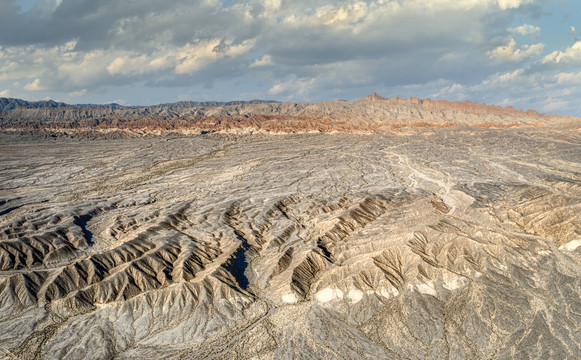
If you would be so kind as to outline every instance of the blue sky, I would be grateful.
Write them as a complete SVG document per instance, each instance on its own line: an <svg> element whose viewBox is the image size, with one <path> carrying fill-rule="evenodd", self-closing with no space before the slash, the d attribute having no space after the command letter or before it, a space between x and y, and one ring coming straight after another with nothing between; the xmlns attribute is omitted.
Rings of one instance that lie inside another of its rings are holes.
<svg viewBox="0 0 581 360"><path fill-rule="evenodd" d="M49 98L70 103L117 103L143 105L188 100L273 99L283 101L325 101L339 98L353 100L374 92L387 96L432 98L460 101L467 100L581 117L581 0L431 0L317 1L253 0L237 1L139 0L0 0L0 96L32 100Z"/></svg>

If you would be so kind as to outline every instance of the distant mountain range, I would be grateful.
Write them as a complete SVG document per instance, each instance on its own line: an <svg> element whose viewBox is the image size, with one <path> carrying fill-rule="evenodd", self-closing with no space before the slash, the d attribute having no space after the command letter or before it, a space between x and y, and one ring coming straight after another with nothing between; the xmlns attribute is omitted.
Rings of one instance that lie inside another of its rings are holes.
<svg viewBox="0 0 581 360"><path fill-rule="evenodd" d="M310 132L390 132L413 128L470 126L490 128L502 128L520 126L539 126L580 128L581 119L571 117L541 114L532 110L527 111L517 110L510 106L504 107L476 103L468 101L458 102L413 98L403 99L396 97L386 98L374 93L364 98L353 101L339 100L315 103L288 102L284 103L266 100L219 102L214 101L204 102L187 101L149 106L124 106L117 104L96 105L92 104L71 105L50 100L33 102L17 99L0 98L0 128L6 131L39 130L56 132L101 131L119 131L128 136L137 136L145 133L175 131L184 133L217 132L252 132L257 131L285 133Z"/></svg>
<svg viewBox="0 0 581 360"><path fill-rule="evenodd" d="M157 108L162 107L176 109L188 107L228 106L235 105L251 104L270 103L277 102L270 100L231 101L227 102L209 101L204 102L194 101L182 101L173 103L169 103L150 106L126 106L115 103L107 104L68 104L51 100L30 101L14 98L0 98L0 112L9 112L19 108L35 109L44 108L62 108L66 107L70 108L97 109L135 109L151 107L152 108Z"/></svg>

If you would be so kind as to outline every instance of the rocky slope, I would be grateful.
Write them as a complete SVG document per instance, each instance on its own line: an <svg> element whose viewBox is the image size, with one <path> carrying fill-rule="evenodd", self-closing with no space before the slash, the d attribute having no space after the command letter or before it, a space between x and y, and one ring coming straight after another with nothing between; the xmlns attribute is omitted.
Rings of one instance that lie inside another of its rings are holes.
<svg viewBox="0 0 581 360"><path fill-rule="evenodd" d="M132 137L163 132L197 133L204 132L275 132L282 133L329 132L370 133L399 131L404 128L475 126L489 128L502 128L520 126L545 126L578 129L581 125L580 119L562 116L549 116L530 110L526 112L507 107L491 106L470 102L459 103L440 100L387 98L372 94L363 99L350 102L340 100L320 103L282 103L257 101L224 103L210 102L203 103L187 102L146 107L124 107L114 104L100 106L96 105L82 105L74 106L51 102L30 103L14 99L0 99L0 129L13 132L33 130L57 135L85 133L103 134Z"/></svg>
<svg viewBox="0 0 581 360"><path fill-rule="evenodd" d="M252 135L218 134L90 141L63 139L54 141L0 134L0 357L29 359L80 358L257 359L575 359L581 350L581 132L546 126L556 118L504 109L492 113L483 105L372 98L350 103L225 105L194 110L223 114L276 111L273 117L291 114L287 127L299 121L295 114L307 116L328 108L313 124L348 113L358 122L376 126L408 121L410 112L441 108L438 126L415 133ZM510 124L546 124L499 129L482 128L510 116ZM482 119L479 126L443 126L467 119ZM395 114L391 119L380 120L385 113Z"/></svg>

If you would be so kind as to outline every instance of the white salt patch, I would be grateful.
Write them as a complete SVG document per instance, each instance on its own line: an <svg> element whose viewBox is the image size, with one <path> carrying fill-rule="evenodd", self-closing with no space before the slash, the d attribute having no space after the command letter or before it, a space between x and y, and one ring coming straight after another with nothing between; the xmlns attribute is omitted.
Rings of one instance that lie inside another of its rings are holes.
<svg viewBox="0 0 581 360"><path fill-rule="evenodd" d="M573 240L559 247L559 250L573 251L577 249L580 245L581 247L581 240Z"/></svg>
<svg viewBox="0 0 581 360"><path fill-rule="evenodd" d="M314 296L314 299L319 302L324 303L338 299L343 299L343 293L341 290L337 289L328 288L324 288L316 293Z"/></svg>
<svg viewBox="0 0 581 360"><path fill-rule="evenodd" d="M393 287L389 287L391 288L384 288L380 290L377 294L382 296L386 298L394 297L398 295L399 295L399 291L395 288Z"/></svg>
<svg viewBox="0 0 581 360"><path fill-rule="evenodd" d="M415 288L418 292L435 296L437 295L437 292L432 281L429 281L425 283L413 284L408 285L408 287L411 291Z"/></svg>
<svg viewBox="0 0 581 360"><path fill-rule="evenodd" d="M297 299L298 300L295 294L293 293L289 294L286 294L282 296L282 301L285 303L292 304L297 303Z"/></svg>
<svg viewBox="0 0 581 360"><path fill-rule="evenodd" d="M353 304L357 303L362 300L363 296L363 292L359 290L352 289L350 290L349 291L348 296Z"/></svg>
<svg viewBox="0 0 581 360"><path fill-rule="evenodd" d="M455 277L457 278L447 279L442 282L442 285L445 289L450 290L454 290L459 288L462 287L468 283L468 279L461 277Z"/></svg>

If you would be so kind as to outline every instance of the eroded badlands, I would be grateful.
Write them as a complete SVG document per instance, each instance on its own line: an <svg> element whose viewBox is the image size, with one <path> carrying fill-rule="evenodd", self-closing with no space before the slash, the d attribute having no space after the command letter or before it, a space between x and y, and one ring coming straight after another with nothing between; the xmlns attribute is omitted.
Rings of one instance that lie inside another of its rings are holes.
<svg viewBox="0 0 581 360"><path fill-rule="evenodd" d="M460 126L452 128L429 128L402 134L201 135L110 140L80 141L73 139L41 140L24 136L1 135L0 151L0 350L6 358L314 359L488 359L577 358L581 350L581 132L528 127L494 130Z"/></svg>

